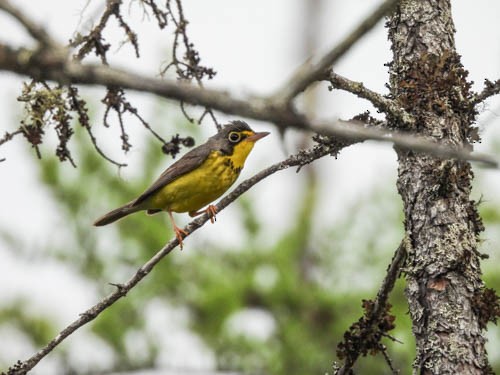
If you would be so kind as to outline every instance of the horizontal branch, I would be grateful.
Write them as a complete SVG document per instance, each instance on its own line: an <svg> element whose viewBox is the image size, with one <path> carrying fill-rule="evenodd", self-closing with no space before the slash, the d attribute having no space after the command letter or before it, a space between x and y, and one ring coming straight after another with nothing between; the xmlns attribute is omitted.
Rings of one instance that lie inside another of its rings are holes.
<svg viewBox="0 0 500 375"><path fill-rule="evenodd" d="M357 122L342 122L338 121L320 124L311 122L303 115L295 112L287 106L283 106L265 98L251 96L241 99L234 96L223 90L207 89L176 81L148 77L132 72L101 65L85 64L69 60L58 50L53 54L48 50L39 53L24 49L15 49L0 43L0 70L6 70L44 80L52 80L62 84L71 84L98 85L109 87L117 87L155 94L162 97L211 108L225 113L273 123L281 129L295 128L333 137L357 141L372 140L390 142L401 148L427 153L439 157L481 162L490 167L497 167L497 161L485 155L471 154L469 150L462 148L454 148L436 143L432 138L426 138L412 134L367 127Z"/></svg>
<svg viewBox="0 0 500 375"><path fill-rule="evenodd" d="M263 98L253 97L239 99L225 91L202 88L184 82L150 77L123 70L102 65L90 64L82 64L78 62L69 60L61 52L52 53L52 50L38 51L23 48L15 49L7 45L0 43L0 70L8 71L42 80L48 80L55 81L61 84L78 84L117 87L155 94L167 99L172 99L195 105L210 107L228 114L233 114L254 119L292 126L306 130L303 119L286 108L276 108L274 104Z"/></svg>
<svg viewBox="0 0 500 375"><path fill-rule="evenodd" d="M320 134L330 135L358 142L368 140L373 140L392 143L399 148L407 150L425 153L445 159L452 159L473 161L481 163L487 167L498 168L498 161L491 156L478 153L472 153L468 150L462 147L453 147L437 142L434 138L421 136L411 133L405 133L397 131L390 131L383 129L372 127L367 127L362 123L355 121L337 121L337 122L314 126L313 129Z"/></svg>
<svg viewBox="0 0 500 375"><path fill-rule="evenodd" d="M497 80L493 82L487 79L485 79L485 87L482 92L476 95L473 99L473 104L476 105L482 102L488 98L492 96L496 95L500 93L500 79Z"/></svg>
<svg viewBox="0 0 500 375"><path fill-rule="evenodd" d="M312 63L312 58L310 58L301 66L297 70L289 79L280 91L275 94L276 100L287 103L310 85L315 82L322 79L327 69L331 67L342 56L362 37L369 31L386 15L395 7L399 0L386 0L350 32L347 36L316 63Z"/></svg>
<svg viewBox="0 0 500 375"><path fill-rule="evenodd" d="M337 74L332 70L328 74L326 80L330 82L333 88L341 89L356 95L361 98L369 100L375 107L381 111L390 115L406 125L413 125L415 122L415 118L407 112L392 100L386 98L382 95L368 89L360 82L352 81L342 76Z"/></svg>
<svg viewBox="0 0 500 375"><path fill-rule="evenodd" d="M65 328L52 340L43 348L31 357L23 362L19 362L8 370L7 375L23 375L35 367L37 363L50 353L58 345L79 328L95 319L101 313L127 294L130 290L149 274L157 264L179 244L178 240L175 237L170 241L142 266L136 272L129 280L122 284L117 284L115 291L81 314L79 318ZM302 166L307 164L326 155L338 153L345 145L338 143L330 146L325 144L317 145L308 151L303 151L265 169L248 179L239 184L237 188L221 200L216 206L218 212L220 212L253 186L267 177L279 171L295 166ZM210 220L208 214L204 214L191 222L183 229L190 235Z"/></svg>
<svg viewBox="0 0 500 375"><path fill-rule="evenodd" d="M358 123L346 123L336 122L324 124L314 124L303 115L294 111L288 104L276 99L257 97L237 98L226 91L202 88L181 82L149 77L104 65L85 64L69 59L66 48L55 45L45 45L38 49L13 48L8 45L0 43L0 69L31 77L40 80L52 80L64 85L72 84L97 85L108 87L117 87L155 94L168 99L174 99L182 102L211 108L225 113L273 123L282 129L291 127L314 132L332 137L338 137L355 141L361 141L370 139L394 143L398 147L427 153L440 157L483 162L487 165L497 167L496 161L484 155L472 155L469 150L439 145L433 140L409 134L399 133L373 128L368 128ZM358 94L370 98L381 107L389 108L392 115L411 121L406 114L379 95L358 86ZM374 13L357 28L354 34L360 35L378 16L379 20L397 1L386 1ZM343 84L345 88L354 83L338 76L332 76L337 84ZM31 21L25 20L21 22L36 35L37 25L31 25ZM332 53L322 58L323 63L336 54ZM0 0L6 9L8 4L6 0ZM22 15L18 15L17 19L23 19Z"/></svg>

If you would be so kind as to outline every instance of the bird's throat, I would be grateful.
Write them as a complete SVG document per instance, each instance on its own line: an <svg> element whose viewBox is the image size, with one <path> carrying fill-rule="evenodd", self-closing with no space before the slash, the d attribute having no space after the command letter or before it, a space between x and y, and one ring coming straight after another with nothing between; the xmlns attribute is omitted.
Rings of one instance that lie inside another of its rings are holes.
<svg viewBox="0 0 500 375"><path fill-rule="evenodd" d="M253 148L255 142L250 142L245 140L234 146L233 153L226 157L229 162L231 167L239 172L243 167L247 157Z"/></svg>

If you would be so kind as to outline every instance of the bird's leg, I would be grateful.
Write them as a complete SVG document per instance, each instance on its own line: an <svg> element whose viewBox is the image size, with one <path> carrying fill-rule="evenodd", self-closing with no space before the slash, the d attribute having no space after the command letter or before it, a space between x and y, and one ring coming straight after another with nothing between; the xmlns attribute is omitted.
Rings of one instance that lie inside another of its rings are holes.
<svg viewBox="0 0 500 375"><path fill-rule="evenodd" d="M209 205L206 210L206 211L209 216L211 223L214 224L216 220L217 209L216 206L212 205Z"/></svg>
<svg viewBox="0 0 500 375"><path fill-rule="evenodd" d="M207 213L209 217L212 224L216 221L217 208L213 205L209 205L205 210L195 211L188 212L191 217L194 217L203 214L203 213Z"/></svg>
<svg viewBox="0 0 500 375"><path fill-rule="evenodd" d="M178 239L180 248L182 251L183 247L183 243L182 238L188 235L188 232L180 228L176 225L171 211L167 211L169 215L172 225L174 231L177 239Z"/></svg>

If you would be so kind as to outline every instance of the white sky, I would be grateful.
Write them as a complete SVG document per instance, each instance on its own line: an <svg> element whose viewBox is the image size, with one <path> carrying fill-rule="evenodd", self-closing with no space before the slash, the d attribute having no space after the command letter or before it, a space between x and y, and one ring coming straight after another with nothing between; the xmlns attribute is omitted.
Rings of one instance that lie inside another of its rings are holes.
<svg viewBox="0 0 500 375"><path fill-rule="evenodd" d="M223 0L202 1L183 0L185 13L190 22L188 32L200 53L204 64L214 67L218 74L211 84L241 94L270 94L281 86L304 58L298 45L303 28L303 0L245 1ZM23 151L26 147L22 139L0 146L0 156L8 159L0 165L0 227L23 239L36 258L37 248L45 243L59 219L56 208L36 179L34 169ZM35 306L67 322L96 300L93 290L57 264L20 262L16 257L16 250L9 247L7 242L0 240L0 286L0 301L8 302L20 295L28 297L38 296ZM395 180L396 174L395 156L390 145L369 143L344 150L337 161L329 158L316 163L318 169L330 177L321 186L323 203L319 216L326 226L335 221L351 203L369 192L372 186ZM457 48L477 90L481 89L483 78L496 79L500 77L500 29L498 25L500 2L495 0L463 1L453 1ZM353 80L361 81L370 89L386 93L387 69L382 65L391 59L386 33L382 22L336 65L337 72ZM271 243L274 232L280 232L286 225L284 218L293 208L294 195L300 194L300 179L292 169L273 176L250 192L262 214L264 223L274 229L265 235ZM44 0L39 2L27 0L11 0L44 25L63 42L70 38L78 22L85 30L85 20L96 12L102 2L91 0L80 23L80 15L87 1ZM319 37L316 57L328 50L379 2L372 0L337 1L327 1L318 25ZM157 74L159 59L164 57L170 42L170 32L157 33L156 28L145 23L138 27L143 59L140 63L129 57L133 52L125 45L113 58L120 65L149 74ZM277 132L268 124L249 121L254 129L271 131L272 135L259 143L248 161L240 181L270 163L286 157ZM330 93L323 86L318 111L318 117L347 118L371 108L368 103L349 94L337 91ZM21 108L15 99L20 91L22 78L1 72L0 111L3 116L0 134L16 127ZM490 140L500 135L500 102L497 97L486 104L479 120L483 130L483 143L477 148L485 152L490 151ZM195 233L201 239L218 239L230 243L235 240L238 226L233 223L234 211L230 208L219 215L217 224ZM131 165L123 174L125 180L134 178L134 171L141 154L141 143L127 156L121 155L119 139L115 137L102 146L115 157ZM22 44L31 41L16 23L0 13L0 41ZM485 191L477 192L476 199L483 193L486 200L498 202L499 172L476 169L476 175L487 183ZM25 357L33 351L19 338L19 348L10 347L8 357L17 359ZM151 96L129 95L130 101L147 112L151 107ZM294 137L286 136L286 153L294 151ZM167 125L160 119L154 119L153 124L160 130ZM0 352L4 351L1 342L11 333L0 331ZM51 371L51 358L44 360L47 373ZM498 252L498 243L492 242L489 250ZM186 215L178 215L180 223L188 222ZM69 301L62 311L57 301ZM89 236L94 230L90 225L94 218L89 218ZM98 207L97 214L110 207ZM210 366L212 359L206 359L205 365ZM115 38L122 39L121 34L113 33ZM67 164L68 173L74 173Z"/></svg>

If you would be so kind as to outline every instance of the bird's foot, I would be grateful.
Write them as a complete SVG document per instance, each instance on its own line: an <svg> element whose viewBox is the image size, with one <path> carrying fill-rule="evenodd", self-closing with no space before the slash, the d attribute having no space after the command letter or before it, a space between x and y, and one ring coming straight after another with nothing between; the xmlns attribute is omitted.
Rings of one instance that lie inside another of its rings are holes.
<svg viewBox="0 0 500 375"><path fill-rule="evenodd" d="M213 205L209 205L206 209L205 211L208 215L212 224L214 224L216 220L217 209L216 206Z"/></svg>
<svg viewBox="0 0 500 375"><path fill-rule="evenodd" d="M204 210L188 212L191 217L194 217L202 214L205 213L207 214L209 218L211 223L214 224L216 220L217 209L216 206L212 205L210 205Z"/></svg>
<svg viewBox="0 0 500 375"><path fill-rule="evenodd" d="M183 249L183 237L186 237L189 233L186 231L180 228L175 225L173 228L181 250Z"/></svg>

